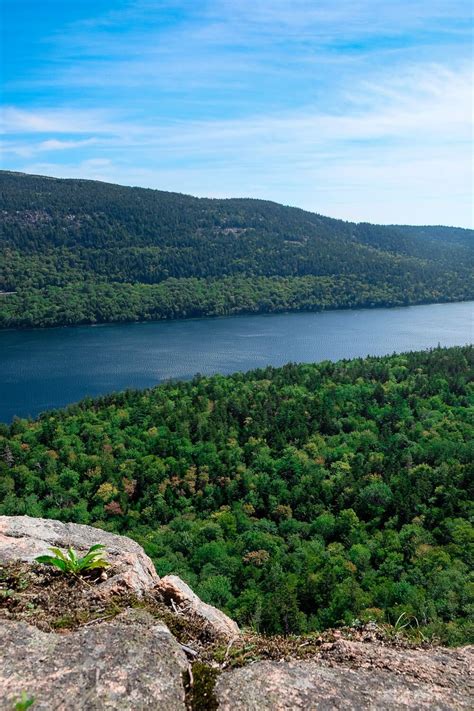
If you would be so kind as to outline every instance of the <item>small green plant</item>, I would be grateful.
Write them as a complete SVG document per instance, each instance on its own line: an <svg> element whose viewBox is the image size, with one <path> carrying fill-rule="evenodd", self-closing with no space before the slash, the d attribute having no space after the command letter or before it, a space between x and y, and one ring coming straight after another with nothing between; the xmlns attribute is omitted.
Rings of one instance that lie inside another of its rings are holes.
<svg viewBox="0 0 474 711"><path fill-rule="evenodd" d="M35 701L35 696L29 696L26 691L22 691L21 697L15 702L13 707L14 711L25 711L33 705Z"/></svg>
<svg viewBox="0 0 474 711"><path fill-rule="evenodd" d="M111 565L101 556L105 547L103 544L95 544L89 548L87 552L83 557L79 557L72 547L68 548L67 553L63 553L59 548L52 547L48 549L55 555L43 555L36 558L35 560L40 563L54 566L66 573L71 573L76 575L96 569L105 569Z"/></svg>

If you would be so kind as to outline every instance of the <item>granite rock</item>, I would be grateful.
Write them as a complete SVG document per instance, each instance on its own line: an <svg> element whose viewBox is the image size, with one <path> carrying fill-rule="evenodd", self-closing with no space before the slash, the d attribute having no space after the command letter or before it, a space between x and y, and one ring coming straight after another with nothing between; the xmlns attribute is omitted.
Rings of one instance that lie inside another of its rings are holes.
<svg viewBox="0 0 474 711"><path fill-rule="evenodd" d="M294 711L299 709L309 711L377 709L383 710L408 709L429 709L433 711L445 711L473 708L472 664L474 659L473 648L416 650L385 648L380 644L366 644L342 640L324 647L321 658L303 661L259 662L233 671L223 672L217 682L215 693L221 711Z"/></svg>
<svg viewBox="0 0 474 711"><path fill-rule="evenodd" d="M175 607L185 614L192 614L202 619L211 629L214 636L227 640L231 640L240 635L240 631L237 623L220 610L202 601L192 590L188 585L177 576L173 575L168 575L161 578L157 589L163 597L167 603L174 603Z"/></svg>
<svg viewBox="0 0 474 711"><path fill-rule="evenodd" d="M89 526L72 523L64 523L59 521L25 516L0 516L0 563L4 563L19 560L32 563L37 556L49 553L48 548L52 546L66 549L70 546L82 554L92 545L99 543L104 545L106 549L105 556L112 566L107 580L94 587L95 594L109 595L115 593L130 591L139 596L158 585L159 579L152 562L139 544L127 537L114 534Z"/></svg>
<svg viewBox="0 0 474 711"><path fill-rule="evenodd" d="M159 708L163 711L178 711L185 708L185 695L182 676L189 669L186 657L180 646L163 623L156 621L147 613L128 610L110 622L88 626L66 634L46 633L22 622L2 621L0 625L2 641L0 648L0 709L10 711L23 692L34 699L34 711L50 711L54 709L74 709L78 711L98 711L104 709L138 710Z"/></svg>

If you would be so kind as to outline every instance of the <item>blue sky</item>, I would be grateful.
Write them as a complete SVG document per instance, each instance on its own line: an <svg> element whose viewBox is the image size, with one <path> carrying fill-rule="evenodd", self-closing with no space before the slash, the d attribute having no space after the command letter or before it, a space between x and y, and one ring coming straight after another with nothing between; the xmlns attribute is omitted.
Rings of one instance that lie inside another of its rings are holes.
<svg viewBox="0 0 474 711"><path fill-rule="evenodd" d="M63 177L83 177L215 197L245 196L269 199L345 219L389 223L472 225L472 33L471 3L464 0L45 0L0 0L2 19L2 168Z"/></svg>

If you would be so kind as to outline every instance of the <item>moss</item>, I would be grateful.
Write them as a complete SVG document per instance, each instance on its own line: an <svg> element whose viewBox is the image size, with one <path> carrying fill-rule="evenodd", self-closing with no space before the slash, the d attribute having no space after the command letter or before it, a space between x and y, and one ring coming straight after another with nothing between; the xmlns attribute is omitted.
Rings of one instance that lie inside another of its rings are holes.
<svg viewBox="0 0 474 711"><path fill-rule="evenodd" d="M219 674L219 670L197 660L192 666L192 683L187 686L187 697L186 699L188 708L194 711L214 711L218 709L218 703L214 693L215 685Z"/></svg>
<svg viewBox="0 0 474 711"><path fill-rule="evenodd" d="M206 621L190 612L185 615L179 615L174 612L160 599L152 595L139 599L131 597L127 598L127 606L144 610L156 619L166 624L172 634L180 643L203 648L213 648L216 642L215 636L211 627Z"/></svg>
<svg viewBox="0 0 474 711"><path fill-rule="evenodd" d="M44 631L63 630L71 630L95 620L110 619L126 609L128 600L117 597L106 602L94 595L84 596L84 581L64 574L57 570L20 562L6 564L0 568L0 618L20 620L33 624Z"/></svg>
<svg viewBox="0 0 474 711"><path fill-rule="evenodd" d="M30 586L30 571L24 564L18 563L14 563L6 565L0 566L0 591L4 597L18 593L24 592Z"/></svg>
<svg viewBox="0 0 474 711"><path fill-rule="evenodd" d="M67 612L49 621L53 630L72 630L84 625L99 621L110 620L125 609L114 608L103 611L84 610L80 611Z"/></svg>
<svg viewBox="0 0 474 711"><path fill-rule="evenodd" d="M74 615L66 614L61 616L56 619L51 621L51 627L58 630L65 629L69 629L74 627L77 625L77 621Z"/></svg>

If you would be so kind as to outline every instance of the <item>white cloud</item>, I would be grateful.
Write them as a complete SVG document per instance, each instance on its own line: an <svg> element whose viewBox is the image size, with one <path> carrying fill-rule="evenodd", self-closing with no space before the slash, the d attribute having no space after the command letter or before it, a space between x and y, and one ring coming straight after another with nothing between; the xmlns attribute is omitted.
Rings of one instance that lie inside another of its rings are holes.
<svg viewBox="0 0 474 711"><path fill-rule="evenodd" d="M98 144L99 142L96 138L92 138L81 140L61 140L54 138L34 143L22 142L11 142L3 141L1 144L1 149L4 154L10 154L21 157L31 157L38 154L60 151L68 151L87 148Z"/></svg>
<svg viewBox="0 0 474 711"><path fill-rule="evenodd" d="M424 141L439 140L442 136L447 140L467 140L470 135L472 116L472 75L470 67L462 66L455 71L436 65L408 67L403 75L385 76L383 81L363 81L346 93L343 112L327 113L318 106L308 106L291 111L253 116L240 119L135 122L114 117L112 110L80 110L61 108L46 110L24 110L8 107L4 113L4 133L15 135L50 134L59 133L71 135L91 134L103 136L108 141L114 138L129 141L128 145L152 144L175 151L177 146L201 154L203 150L219 152L227 146L231 151L237 140L262 140L261 147L288 142L319 144L329 140L376 140L385 138L408 139L421 137ZM74 141L50 139L37 144L40 150L74 147Z"/></svg>
<svg viewBox="0 0 474 711"><path fill-rule="evenodd" d="M122 133L127 130L127 124L112 121L110 111L97 109L56 108L46 109L20 109L13 106L8 106L3 109L0 127L0 133L11 134L59 133L68 134L86 134L90 133L107 134L113 134Z"/></svg>
<svg viewBox="0 0 474 711"><path fill-rule="evenodd" d="M32 143L31 154L80 149L90 155L77 163L68 159L63 166L50 161L23 165L21 170L73 177L87 177L213 196L243 195L272 199L348 219L387 222L444 223L469 224L472 181L470 170L470 98L471 84L469 68L462 67L456 72L432 65L412 68L403 76L398 75L383 84L364 82L347 97L346 113L330 115L313 108L281 115L265 115L239 120L165 123L145 126L117 120L105 112L84 112L79 116L66 109L51 112L23 114L23 133L33 135L47 127L56 131L70 129L68 139L47 138ZM97 134L94 138L74 139L75 134L81 135L88 127Z"/></svg>
<svg viewBox="0 0 474 711"><path fill-rule="evenodd" d="M51 139L40 142L37 147L37 150L41 152L46 151L68 150L78 148L82 148L86 146L90 146L96 144L96 139L89 139L77 141L67 141L55 139Z"/></svg>
<svg viewBox="0 0 474 711"><path fill-rule="evenodd" d="M134 1L126 8L75 26L55 41L52 63L56 71L37 72L31 86L54 97L67 86L72 103L64 105L42 98L41 107L8 107L4 113L5 154L16 157L13 167L20 170L108 180L213 196L248 195L290 203L336 216L371 221L470 223L472 88L471 68L459 58L465 55L468 9L466 0L388 0L384 2L339 0L215 0L186 7L185 18L168 23L159 21L168 7L183 8L183 2ZM301 78L305 79L298 101L285 100ZM426 63L423 53L427 46L434 59ZM419 33L409 49L411 33ZM389 44L395 36L403 41ZM126 33L113 31L127 26Z"/></svg>

